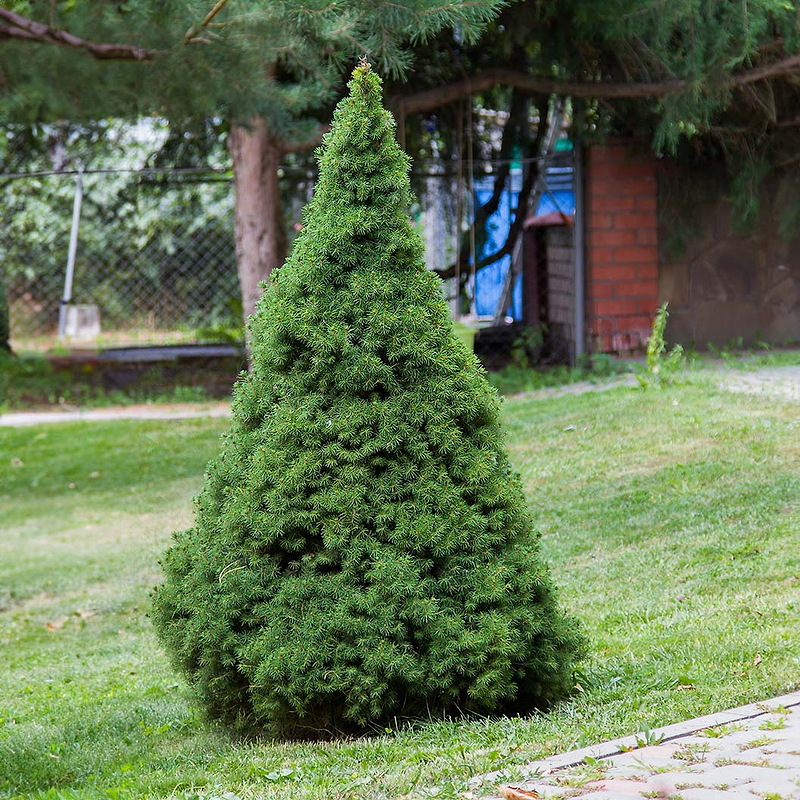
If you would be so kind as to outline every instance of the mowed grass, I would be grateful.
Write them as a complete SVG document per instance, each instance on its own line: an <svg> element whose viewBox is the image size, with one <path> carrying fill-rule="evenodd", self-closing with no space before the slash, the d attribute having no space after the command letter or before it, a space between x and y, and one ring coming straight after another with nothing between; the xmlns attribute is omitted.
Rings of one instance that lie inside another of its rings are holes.
<svg viewBox="0 0 800 800"><path fill-rule="evenodd" d="M493 781L469 785L470 777L504 768L512 781L520 765L551 753L790 691L800 684L800 409L790 403L720 392L705 382L661 391L626 389L548 400L519 396L503 404L510 452L519 471L565 606L582 620L591 643L591 656L578 673L576 695L548 712L527 717L420 723L362 739L310 744L239 740L199 718L186 685L171 669L146 617L149 588L159 579L158 560L172 530L189 525L205 462L215 453L224 421L82 423L0 431L0 797L95 798L401 798L455 798L492 789Z"/></svg>

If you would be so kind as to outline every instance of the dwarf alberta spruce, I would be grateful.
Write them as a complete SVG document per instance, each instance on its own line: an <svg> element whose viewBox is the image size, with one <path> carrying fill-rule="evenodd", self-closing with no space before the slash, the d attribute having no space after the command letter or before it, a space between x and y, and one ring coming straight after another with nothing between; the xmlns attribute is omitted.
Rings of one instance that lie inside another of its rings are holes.
<svg viewBox="0 0 800 800"><path fill-rule="evenodd" d="M196 502L196 527L178 535L164 558L165 583L154 591L152 615L159 635L213 717L287 737L361 730L399 718L463 711L526 711L566 694L583 643L574 623L557 608L551 580L526 512L522 489L503 451L498 400L475 358L455 337L438 278L425 268L421 241L409 222L409 162L396 143L393 117L382 107L380 78L364 65L356 69L321 149L319 181L291 256L272 279L251 321L252 370L236 385L232 424Z"/></svg>

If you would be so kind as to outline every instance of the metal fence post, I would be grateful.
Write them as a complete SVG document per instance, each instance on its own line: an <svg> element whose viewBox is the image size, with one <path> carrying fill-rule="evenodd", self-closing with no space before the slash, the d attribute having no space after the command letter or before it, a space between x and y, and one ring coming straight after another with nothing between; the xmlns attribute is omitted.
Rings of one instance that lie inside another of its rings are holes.
<svg viewBox="0 0 800 800"><path fill-rule="evenodd" d="M573 244L575 277L574 284L574 357L576 362L586 351L585 312L585 244L584 237L585 229L584 177L583 160L583 149L578 132L574 140L574 171L575 213L573 229L574 240Z"/></svg>
<svg viewBox="0 0 800 800"><path fill-rule="evenodd" d="M82 182L83 167L81 167L76 176L76 181L72 220L63 294L60 303L58 333L59 338L65 337L67 307L72 299L72 290L78 235L83 193Z"/></svg>

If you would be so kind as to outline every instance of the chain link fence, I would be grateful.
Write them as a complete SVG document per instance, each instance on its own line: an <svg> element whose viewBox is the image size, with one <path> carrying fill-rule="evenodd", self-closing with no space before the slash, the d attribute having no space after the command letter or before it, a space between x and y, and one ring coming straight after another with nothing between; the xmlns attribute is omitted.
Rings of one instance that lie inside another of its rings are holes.
<svg viewBox="0 0 800 800"><path fill-rule="evenodd" d="M22 349L42 349L53 345L58 332L60 302L64 294L73 216L78 218L70 303L98 309L101 343L172 342L218 339L226 330L240 325L241 313L233 236L233 186L228 176L190 171L104 171L87 174L38 174L1 177L0 185L6 223L0 231L0 259L5 269L13 342ZM81 196L76 213L76 193Z"/></svg>
<svg viewBox="0 0 800 800"><path fill-rule="evenodd" d="M69 303L88 310L90 346L230 341L241 337L241 307L233 233L233 184L229 173L200 170L108 170L83 173L0 175L0 189L7 222L0 232L0 259L5 269L10 311L12 343L19 350L44 350L59 344L59 312L64 291L77 192L81 197ZM459 161L429 169L419 165L412 176L419 201L411 215L425 242L428 267L450 274L442 285L461 336L468 342L475 336L476 352L490 368L510 363L569 362L573 357L574 277L572 165L569 155L543 160L525 217L511 248L509 238L526 184L522 174L532 166L516 164L508 170L497 195L499 162L474 162L471 176ZM312 192L313 174L284 175L292 200L287 209L291 229ZM496 207L479 228L473 223L481 207L494 199Z"/></svg>

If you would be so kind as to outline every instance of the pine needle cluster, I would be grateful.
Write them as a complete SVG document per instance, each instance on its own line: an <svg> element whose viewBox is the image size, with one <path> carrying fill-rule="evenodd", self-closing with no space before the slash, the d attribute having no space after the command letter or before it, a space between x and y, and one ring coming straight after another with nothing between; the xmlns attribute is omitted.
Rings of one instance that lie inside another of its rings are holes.
<svg viewBox="0 0 800 800"><path fill-rule="evenodd" d="M421 239L410 223L409 161L396 142L393 117L382 107L380 78L364 64L357 68L319 155L320 179L292 254L267 288L251 321L252 370L236 386L231 428L209 469L197 503L195 528L177 535L163 562L167 581L154 592L152 616L161 638L213 717L287 737L360 730L398 718L465 712L527 711L565 694L572 684L572 667L583 646L574 622L557 607L551 579L526 510L521 486L504 453L497 398L474 357L455 336L438 278L425 268Z"/></svg>

